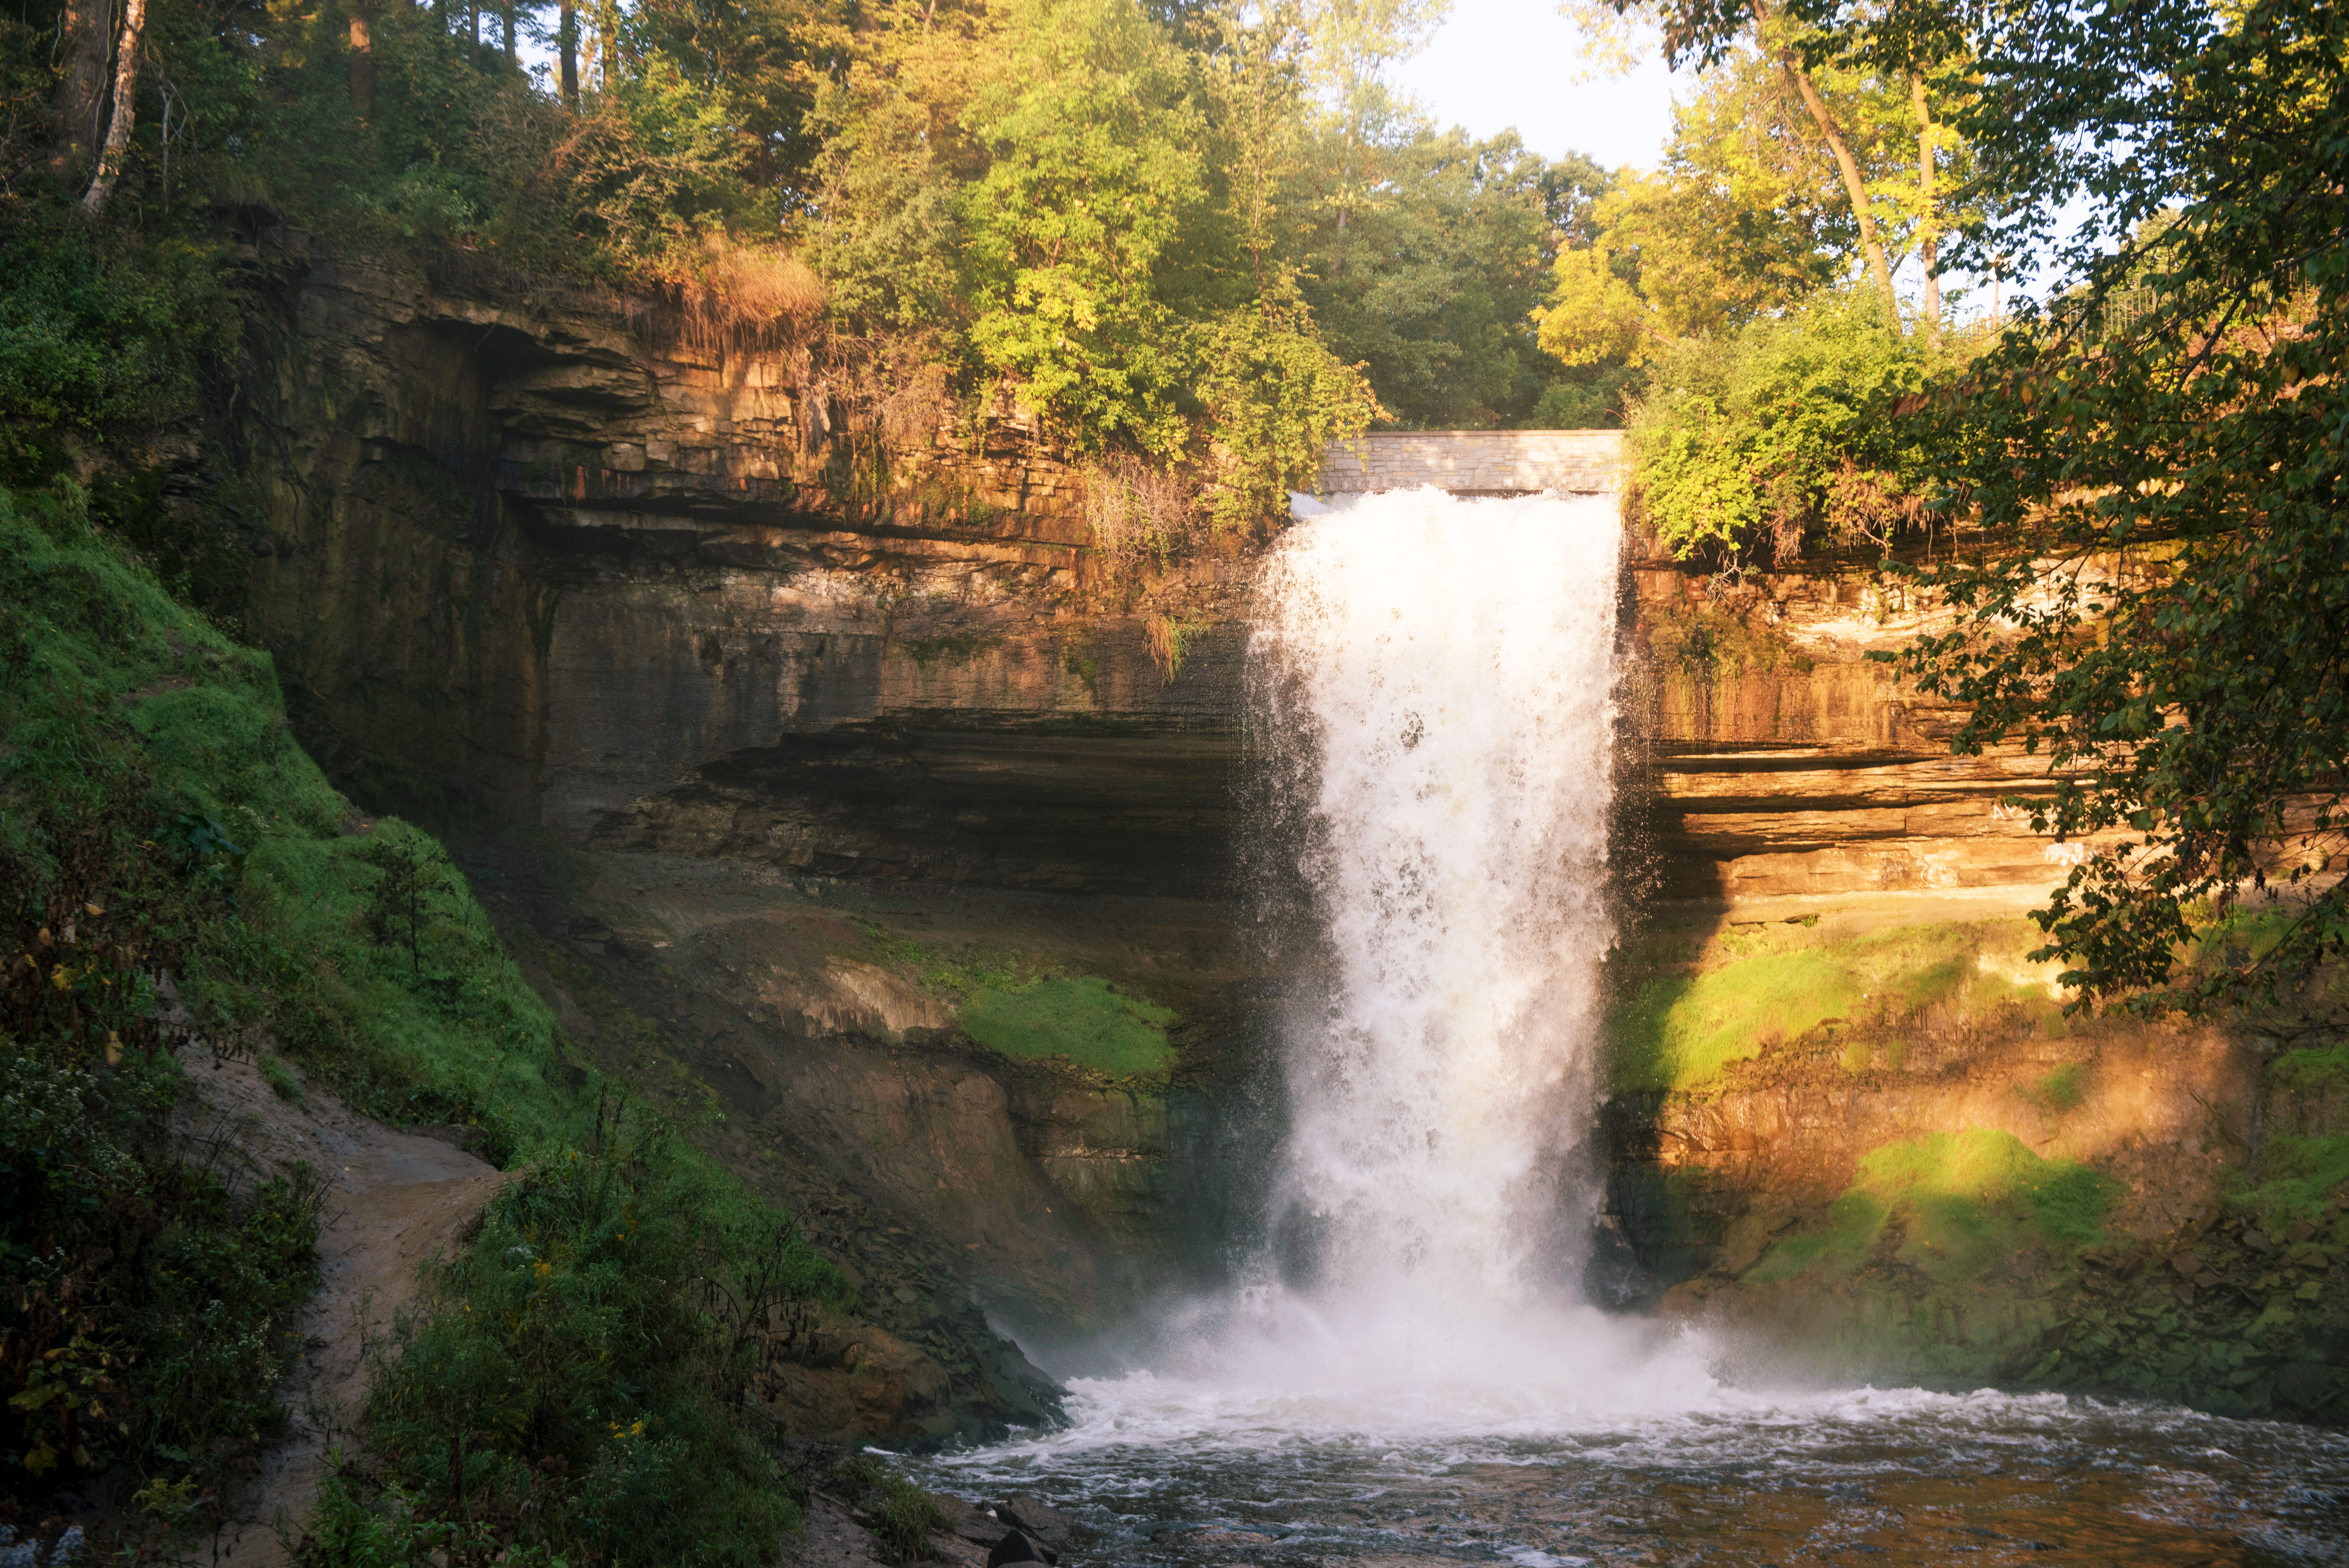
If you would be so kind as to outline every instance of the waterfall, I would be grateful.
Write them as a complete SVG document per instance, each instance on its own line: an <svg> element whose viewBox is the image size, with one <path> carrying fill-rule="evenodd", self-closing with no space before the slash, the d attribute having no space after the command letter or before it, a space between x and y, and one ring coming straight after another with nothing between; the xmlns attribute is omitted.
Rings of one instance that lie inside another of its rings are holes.
<svg viewBox="0 0 2349 1568"><path fill-rule="evenodd" d="M1611 794L1619 525L1609 499L1461 500L1426 490L1382 495L1301 521L1275 546L1259 578L1249 661L1250 862L1285 968L1302 976L1284 1032L1287 1126L1257 1262L1229 1288L1169 1302L1093 1347L1107 1377L1071 1379L1078 1428L1053 1446L1212 1439L1251 1445L1311 1438L1558 1431L1613 1411L1696 1408L1715 1397L1709 1349L1671 1324L1611 1317L1583 1300L1572 1276L1598 1203L1597 1169L1584 1149L1599 1085L1599 967L1613 935L1606 882Z"/></svg>
<svg viewBox="0 0 2349 1568"><path fill-rule="evenodd" d="M1318 991L1291 1021L1286 1044L1290 1120L1276 1205L1309 1241L1316 1287L1330 1295L1427 1287L1497 1303L1524 1298L1573 1261L1571 1241L1596 1209L1577 1149L1593 1110L1599 966L1612 936L1605 887L1614 713L1612 698L1619 531L1612 498L1463 500L1424 490L1381 495L1298 523L1268 561L1250 652L1251 761L1263 793L1260 861L1295 876L1320 950Z"/></svg>

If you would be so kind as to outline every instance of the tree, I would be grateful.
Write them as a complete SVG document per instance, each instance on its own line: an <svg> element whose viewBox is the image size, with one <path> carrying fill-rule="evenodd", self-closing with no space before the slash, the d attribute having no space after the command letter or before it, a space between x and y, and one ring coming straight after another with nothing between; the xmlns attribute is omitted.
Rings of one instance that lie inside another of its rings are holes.
<svg viewBox="0 0 2349 1568"><path fill-rule="evenodd" d="M1675 340L1728 330L1797 302L1837 278L1853 240L1853 225L1835 192L1835 173L1803 131L1803 112L1770 63L1745 54L1715 71L1696 98L1676 109L1674 135L1656 177L1628 175L1595 206L1590 242L1561 252L1555 264L1552 299L1539 314L1541 346L1564 364L1641 363Z"/></svg>
<svg viewBox="0 0 2349 1568"><path fill-rule="evenodd" d="M1475 428L1513 425L1527 414L1550 377L1534 336L1531 315L1543 298L1554 236L1548 211L1556 195L1552 167L1509 133L1485 140L1419 125L1406 139L1374 148L1381 174L1377 187L1349 206L1325 197L1302 241L1305 271L1300 286L1337 354L1364 365L1392 421L1410 428ZM1330 192L1343 189L1339 170L1325 164Z"/></svg>
<svg viewBox="0 0 2349 1568"><path fill-rule="evenodd" d="M1214 162L1228 220L1248 258L1251 286L1268 314L1294 296L1299 263L1294 258L1295 214L1311 150L1303 62L1310 44L1293 6L1284 3L1259 17L1231 12L1220 15L1206 83L1213 98Z"/></svg>
<svg viewBox="0 0 2349 1568"><path fill-rule="evenodd" d="M124 22L116 47L116 70L109 127L94 176L79 204L83 217L93 220L103 216L122 169L136 116L136 88L146 15L146 0L125 0Z"/></svg>
<svg viewBox="0 0 2349 1568"><path fill-rule="evenodd" d="M963 119L974 140L990 151L987 170L964 188L960 217L974 315L968 332L973 353L991 374L1007 378L1081 448L1115 438L1166 457L1186 443L1179 401L1185 368L1174 314L1161 295L1162 272L1206 195L1198 116L1180 53L1133 0L1028 0L1009 11L1005 46L1010 70L981 87Z"/></svg>
<svg viewBox="0 0 2349 1568"><path fill-rule="evenodd" d="M1951 127L1935 110L1970 91L1968 65L1957 31L1944 17L1934 26L1905 14L1843 7L1820 0L1590 0L1569 8L1602 34L1602 51L1628 63L1621 26L1633 19L1656 26L1673 65L1692 61L1710 69L1759 66L1775 76L1787 99L1797 105L1834 170L1860 262L1889 320L1901 319L1894 279L1903 232L1918 240L1925 254L1928 336L1939 336L1940 242L1948 227L1937 165L1956 151Z"/></svg>
<svg viewBox="0 0 2349 1568"><path fill-rule="evenodd" d="M560 100L566 108L575 112L579 105L578 45L579 28L575 0L560 0L557 36L559 60L558 89Z"/></svg>
<svg viewBox="0 0 2349 1568"><path fill-rule="evenodd" d="M60 41L66 59L52 102L57 128L53 160L61 172L77 173L95 160L101 138L100 121L105 105L105 76L112 40L110 27L111 7L107 0L68 0L59 16Z"/></svg>
<svg viewBox="0 0 2349 1568"><path fill-rule="evenodd" d="M1406 112L1385 83L1386 67L1420 53L1450 9L1451 0L1309 0L1302 23L1310 41L1310 70L1334 123L1340 150L1340 176L1333 195L1336 230L1342 234L1363 191L1371 182L1371 150L1384 129Z"/></svg>
<svg viewBox="0 0 2349 1568"><path fill-rule="evenodd" d="M1874 204L1854 143L1848 121L1829 105L1802 49L1805 40L1782 12L1771 10L1762 0L1754 0L1754 36L1757 46L1773 56L1784 78L1795 90L1832 156L1840 177L1868 272L1874 282L1889 320L1899 321L1899 310L1885 242L1879 232Z"/></svg>
<svg viewBox="0 0 2349 1568"><path fill-rule="evenodd" d="M2341 880L2349 717L2349 16L2324 0L2257 0L2235 12L2170 0L2080 6L2033 0L1992 15L1977 45L1982 90L1958 126L1982 165L1974 188L2009 198L1959 239L1960 264L2020 254L2067 268L2078 285L2021 318L1995 350L1912 409L1948 496L1979 521L1982 544L1915 574L1957 617L1899 659L1906 676L1974 709L1951 743L1962 754L2015 742L2048 759L2046 792L2029 802L2034 825L2065 839L2095 836L2038 918L2085 1001L2195 1008L2292 995L2349 939L2349 883Z"/></svg>

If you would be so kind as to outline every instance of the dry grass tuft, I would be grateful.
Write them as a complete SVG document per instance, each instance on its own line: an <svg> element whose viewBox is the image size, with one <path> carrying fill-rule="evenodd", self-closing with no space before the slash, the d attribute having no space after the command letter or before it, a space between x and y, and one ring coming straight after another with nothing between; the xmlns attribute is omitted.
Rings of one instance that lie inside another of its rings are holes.
<svg viewBox="0 0 2349 1568"><path fill-rule="evenodd" d="M798 256L769 245L734 244L720 234L712 234L706 245L710 256L698 273L678 280L677 306L684 321L684 336L696 346L722 350L774 346L794 337L824 306L824 281Z"/></svg>
<svg viewBox="0 0 2349 1568"><path fill-rule="evenodd" d="M1130 581L1153 569L1162 570L1188 552L1203 524L1196 477L1180 469L1161 469L1129 455L1112 455L1090 469L1086 475L1086 518L1092 538L1112 581Z"/></svg>
<svg viewBox="0 0 2349 1568"><path fill-rule="evenodd" d="M1150 617L1144 624L1148 649L1163 680L1171 683L1180 672L1191 643L1200 634L1210 629L1211 623L1200 616L1167 614Z"/></svg>
<svg viewBox="0 0 2349 1568"><path fill-rule="evenodd" d="M783 347L805 336L822 314L826 297L824 284L815 272L796 256L780 247L742 243L714 233L705 242L703 259L674 278L664 292L669 296L656 315L667 320L638 322L639 327L661 326L677 342L694 348L723 354Z"/></svg>

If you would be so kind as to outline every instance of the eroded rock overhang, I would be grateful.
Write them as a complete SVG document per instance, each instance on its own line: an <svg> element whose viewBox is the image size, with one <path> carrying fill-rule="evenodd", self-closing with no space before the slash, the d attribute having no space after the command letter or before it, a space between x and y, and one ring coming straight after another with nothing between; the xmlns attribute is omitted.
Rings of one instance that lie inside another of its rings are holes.
<svg viewBox="0 0 2349 1568"><path fill-rule="evenodd" d="M516 309L430 275L316 253L290 231L254 257L278 306L257 322L243 466L260 489L252 612L311 739L343 775L373 766L478 792L499 815L543 823L567 841L766 860L797 871L1070 891L1212 892L1229 876L1250 562L1244 551L1206 554L1138 593L1105 585L1083 508L1082 478L1009 407L974 434L949 407L878 424L793 348L712 351L647 342L605 304ZM1657 553L1632 533L1625 568L1627 858L1667 897L1743 900L2041 882L2062 868L1997 799L2032 781L2027 758L1950 756L1955 714L1904 690L1866 655L1913 635L1915 619L1868 569L1825 561L1731 585ZM1381 432L1332 450L1320 482L1330 491L1437 482L1462 494L1613 488L1619 432Z"/></svg>

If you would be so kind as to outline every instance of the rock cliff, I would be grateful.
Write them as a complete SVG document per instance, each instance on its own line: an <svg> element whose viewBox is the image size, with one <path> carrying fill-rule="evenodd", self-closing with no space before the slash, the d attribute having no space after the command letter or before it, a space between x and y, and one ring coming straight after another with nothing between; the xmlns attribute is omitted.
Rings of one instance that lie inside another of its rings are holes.
<svg viewBox="0 0 2349 1568"><path fill-rule="evenodd" d="M573 297L522 305L453 257L436 269L386 265L270 228L245 248L255 307L230 440L255 515L248 617L275 663L305 741L361 799L426 820L464 850L483 898L587 1055L712 1125L707 1140L782 1199L867 1287L876 1326L945 1362L970 1356L978 1306L1045 1331L1083 1323L1206 1255L1223 1124L1191 1086L1254 1027L1249 962L1237 955L1223 900L1244 562L1211 549L1182 570L1123 581L1089 548L1080 480L1008 406L977 426L912 383L841 394L803 347L707 351L636 330L623 302ZM938 978L978 951L1003 994L1079 976L1129 989L1180 1050L1145 1073L982 1048L957 1026L957 990ZM790 1397L837 1416L845 1393ZM954 1419L909 1395L916 1426Z"/></svg>
<svg viewBox="0 0 2349 1568"><path fill-rule="evenodd" d="M1043 1337L1096 1322L1168 1281L1205 1276L1263 1152L1265 1049L1279 966L1242 927L1233 842L1249 560L1237 542L1136 578L1093 547L1081 480L1009 407L981 420L924 392L918 367L843 390L802 346L706 351L636 330L617 301L519 302L451 262L437 270L378 266L273 229L248 247L257 304L234 439L258 517L250 610L310 745L358 792L450 828L516 949L588 1053L702 1119L711 1148L795 1209L864 1288L885 1346L831 1323L795 1325L833 1379L781 1379L771 1398L827 1431L881 1418L946 1430L959 1379L987 1377L981 1311ZM2069 857L1998 803L2034 778L2023 755L1950 756L1955 713L1899 688L1866 654L1897 645L1921 624L1887 581L1833 561L1732 586L1632 543L1622 578L1627 679L1614 1086L1602 1117L1609 1195L1595 1269L1618 1294L1763 1332L1783 1349L1949 1379L2033 1376L2097 1270L2096 1247L2158 1249L2202 1224L2271 1146L2272 1051L2233 1033L2067 1024L2017 918ZM988 1036L985 1007L1021 1007L1024 1034ZM2217 1400L2205 1368L2178 1377L2187 1396Z"/></svg>

